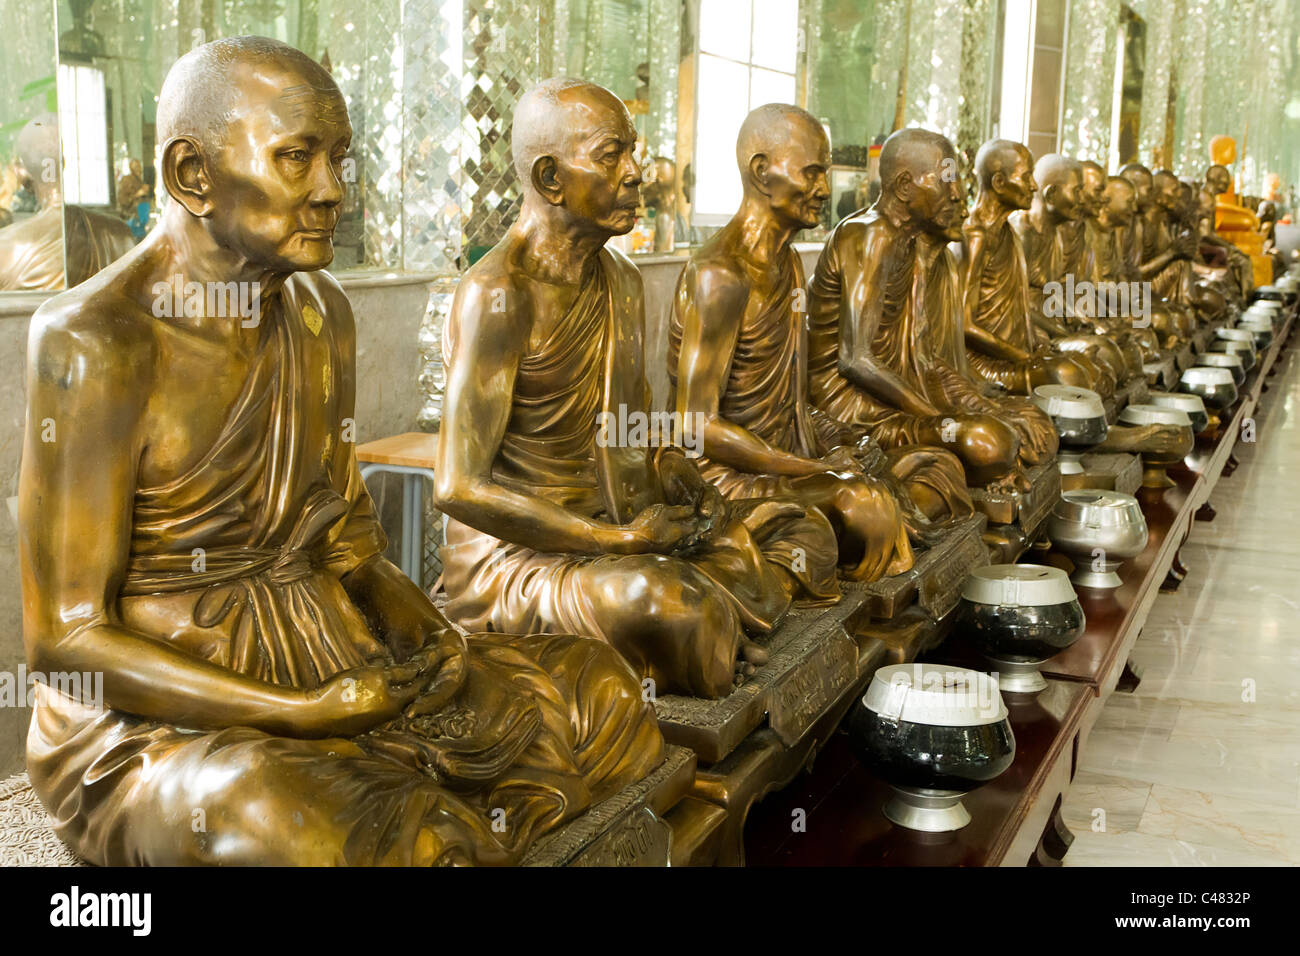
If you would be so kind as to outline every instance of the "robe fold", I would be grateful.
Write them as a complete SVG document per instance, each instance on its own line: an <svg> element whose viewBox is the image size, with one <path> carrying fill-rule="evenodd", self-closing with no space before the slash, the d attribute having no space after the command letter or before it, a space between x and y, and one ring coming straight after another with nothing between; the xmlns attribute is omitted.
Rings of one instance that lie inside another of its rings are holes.
<svg viewBox="0 0 1300 956"><path fill-rule="evenodd" d="M57 832L82 858L99 865L512 863L540 835L653 768L662 758L662 738L627 666L601 644L567 636L463 637L448 625L431 638L447 644L448 661L431 682L455 694L431 715L398 718L357 737L312 740L275 736L247 726L200 732L110 709L97 711L50 688L41 688L29 733L27 765L34 788L54 818ZM135 492L128 566L116 608L122 626L222 668L272 685L308 690L351 668L386 661L389 655L347 593L343 579L387 545L357 467L353 444L337 441L338 423L352 415L352 353L340 348L333 323L347 307L330 279L296 274L263 308L263 339L244 386L211 448L182 475ZM325 322L312 328L303 317L307 306ZM494 827L494 810L504 814L504 828Z"/></svg>
<svg viewBox="0 0 1300 956"><path fill-rule="evenodd" d="M814 407L809 401L808 332L804 313L795 310L795 290L805 287L802 265L791 250L781 263L778 280L767 300L742 318L719 408L720 417L743 428L776 449L805 458L820 459L837 445L855 446L865 431L851 428ZM920 484L943 501L948 516L961 516L972 511L959 458L944 449L910 444L880 456L879 468L886 468L903 485ZM790 480L784 476L748 473L704 457L701 461L701 473L729 498L768 497L792 492ZM680 357L683 313L689 293L680 280L669 325L668 371L672 389L668 407L676 408L677 371ZM905 534L893 547L898 554L907 554Z"/></svg>
<svg viewBox="0 0 1300 956"><path fill-rule="evenodd" d="M772 629L790 606L773 565L784 567L813 601L834 600L839 594L832 563L802 561L793 549L802 545L807 555L834 553L834 532L823 516L767 517L760 501L732 502L731 522L719 539L686 555L589 555L549 552L499 538L449 519L443 556L447 616L467 629L514 632L571 632L610 641L610 629L603 617L602 581L610 575L642 575L677 593L677 602L706 591L723 596L728 610L723 633L699 633L684 647L671 629L655 627L655 588L645 588L647 622L635 646L618 646L635 670L652 677L662 692L670 688L702 696L718 696L730 689L731 673L744 629L762 632ZM650 393L644 367L644 330L630 261L605 248L594 261L569 312L546 341L522 357L515 380L513 408L492 469L493 481L518 492L541 497L587 517L624 525L645 508L665 500L655 466L662 448L612 440L597 424L650 412ZM450 363L452 350L448 340L443 354Z"/></svg>
<svg viewBox="0 0 1300 956"><path fill-rule="evenodd" d="M986 232L985 264L979 279L979 295L973 320L975 324L997 338L1031 354L1047 341L1045 334L1034 325L1029 314L1029 287L1024 255L1018 235L1006 221L1001 221L993 232ZM1021 394L1032 393L1031 363L994 356L970 347L966 351L970 368L979 377ZM967 226L968 234L978 227Z"/></svg>

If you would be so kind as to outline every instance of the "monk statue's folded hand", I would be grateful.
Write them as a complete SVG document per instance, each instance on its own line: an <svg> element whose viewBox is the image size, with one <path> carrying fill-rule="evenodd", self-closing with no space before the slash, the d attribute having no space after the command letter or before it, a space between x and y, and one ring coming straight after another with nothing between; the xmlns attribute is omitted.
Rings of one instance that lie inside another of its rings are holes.
<svg viewBox="0 0 1300 956"><path fill-rule="evenodd" d="M718 488L704 479L695 463L679 452L670 450L660 457L658 469L667 504L675 506L687 506L692 508L699 524L690 540L683 542L683 549L714 540L728 522L730 512L726 502Z"/></svg>
<svg viewBox="0 0 1300 956"><path fill-rule="evenodd" d="M446 659L439 654L419 652L404 664L381 663L371 664L341 672L314 689L302 692L303 704L292 718L299 736L309 738L357 735L395 718L426 689L430 679Z"/></svg>
<svg viewBox="0 0 1300 956"><path fill-rule="evenodd" d="M615 545L606 549L611 553L628 554L654 553L661 554L671 554L685 547L697 537L700 531L700 522L693 505L678 505L654 504L644 509L629 523L621 528L624 533L619 536Z"/></svg>
<svg viewBox="0 0 1300 956"><path fill-rule="evenodd" d="M834 448L819 459L819 463L825 472L835 474L845 478L858 477L864 477L868 474L854 449L841 445Z"/></svg>

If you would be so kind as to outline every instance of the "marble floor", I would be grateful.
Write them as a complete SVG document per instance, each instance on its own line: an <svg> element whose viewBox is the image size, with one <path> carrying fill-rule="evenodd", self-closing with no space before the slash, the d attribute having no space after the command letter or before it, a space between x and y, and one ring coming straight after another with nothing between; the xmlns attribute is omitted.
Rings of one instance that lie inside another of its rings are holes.
<svg viewBox="0 0 1300 956"><path fill-rule="evenodd" d="M1217 484L1211 499L1219 515L1212 523L1197 522L1181 553L1190 573L1177 593L1159 595L1131 656L1142 680L1135 694L1116 692L1109 699L1087 743L1076 779L1063 806L1063 818L1077 837L1064 861L1067 866L1128 865L1300 865L1300 493L1300 354L1294 348L1284 355L1256 414L1256 442L1237 444L1240 468Z"/></svg>

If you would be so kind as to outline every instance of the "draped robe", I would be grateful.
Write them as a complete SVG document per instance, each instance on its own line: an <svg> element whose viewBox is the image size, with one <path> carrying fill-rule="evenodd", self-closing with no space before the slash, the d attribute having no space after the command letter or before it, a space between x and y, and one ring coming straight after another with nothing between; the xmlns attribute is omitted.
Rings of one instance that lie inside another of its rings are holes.
<svg viewBox="0 0 1300 956"><path fill-rule="evenodd" d="M698 632L687 647L671 633L648 625L637 646L619 647L637 671L653 676L659 688L716 697L730 689L730 673L744 630L769 631L790 606L769 561L785 568L813 601L834 601L839 593L835 577L833 529L819 512L798 517L764 518L760 500L732 502L731 523L718 540L687 555L591 555L549 552L502 539L449 519L443 561L448 617L470 630L569 632L610 640L598 580L606 573L640 574L676 591L686 579L723 596L729 611L724 633ZM515 491L544 498L587 517L624 525L644 508L664 500L655 465L663 449L601 436L596 423L650 412L650 392L644 369L644 330L632 298L641 296L628 259L602 248L569 311L549 338L522 356L515 379L513 406L492 470L492 480ZM447 326L444 360L452 362L454 327ZM802 546L808 561L799 560L794 548Z"/></svg>
<svg viewBox="0 0 1300 956"><path fill-rule="evenodd" d="M855 445L864 433L837 420L809 403L808 332L803 312L796 309L794 291L805 286L802 266L797 255L788 248L779 266L778 280L757 309L746 308L727 369L726 385L719 406L719 416L748 431L767 444L787 453L810 459L820 458L839 445ZM905 487L914 484L923 486L946 503L946 515L961 516L972 510L960 461L950 451L930 446L906 445L880 455L879 468L886 469ZM744 472L703 456L700 472L729 498L764 497L792 492L789 478ZM675 408L683 322L690 290L685 287L685 273L678 284L669 326L668 371L672 390L669 406ZM904 537L895 547L903 554Z"/></svg>
<svg viewBox="0 0 1300 956"><path fill-rule="evenodd" d="M122 221L78 206L55 203L26 219L0 229L0 291L58 290L79 284L131 249L135 242L129 229Z"/></svg>
<svg viewBox="0 0 1300 956"><path fill-rule="evenodd" d="M922 442L924 434L942 426L951 414L987 414L1006 419L1022 437L1021 457L1029 464L1054 456L1058 440L1049 420L1029 402L1007 397L989 398L982 394L969 369L964 341L959 275L949 249L932 249L932 240L897 237L880 287L867 292L879 298L880 317L870 348L875 357L942 412L937 416L916 416L885 404L846 378L838 368L840 301L853 291L845 288L843 257L851 252L844 231L846 224L873 229L892 228L873 206L855 224L852 218L838 224L823 250L810 285L809 364L813 403L831 417L866 430L885 449Z"/></svg>
<svg viewBox="0 0 1300 956"><path fill-rule="evenodd" d="M88 705L41 686L29 732L27 764L33 787L53 817L58 834L84 859L101 865L214 863L255 865L501 863L516 861L533 839L652 769L662 758L662 738L627 666L600 643L569 637L460 636L429 607L430 618L450 656L432 682L455 696L428 716L396 719L354 738L300 739L272 735L246 726L205 732ZM353 354L336 337L335 323L352 320L343 294L330 278L298 274L263 305L261 343L244 385L212 446L192 467L169 481L135 490L129 560L116 607L123 627L237 674L283 687L312 689L336 675L389 655L345 590L342 578L386 547L350 443L337 441L338 424L353 415ZM506 831L493 829L493 811L505 811Z"/></svg>
<svg viewBox="0 0 1300 956"><path fill-rule="evenodd" d="M1033 324L1029 312L1029 287L1024 255L1019 236L1004 219L990 232L986 230L985 265L979 279L979 295L973 320L978 326L997 338L1031 354L1048 341L1046 335ZM973 347L967 349L968 362L972 371L981 378L1001 385L1009 390L1026 394L1031 391L1030 373L1033 362L1011 360L988 354ZM966 230L968 235L981 227L968 224Z"/></svg>

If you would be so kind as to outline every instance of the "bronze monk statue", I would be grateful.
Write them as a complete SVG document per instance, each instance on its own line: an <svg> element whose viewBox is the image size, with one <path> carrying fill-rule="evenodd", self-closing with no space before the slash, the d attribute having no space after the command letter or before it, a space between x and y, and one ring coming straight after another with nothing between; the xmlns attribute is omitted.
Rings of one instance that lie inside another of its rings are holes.
<svg viewBox="0 0 1300 956"><path fill-rule="evenodd" d="M437 459L436 502L449 517L444 565L448 617L472 630L571 632L600 637L622 652L637 671L652 678L658 691L717 697L730 693L737 668L749 673L766 653L744 635L770 631L796 597L836 600L834 535L825 517L788 499L727 502L678 445L653 443L599 423L649 415L651 399L644 366L644 305L639 272L623 255L604 247L608 239L633 228L641 175L634 153L636 133L623 102L603 88L580 80L551 79L522 96L514 115L512 150L525 197L520 215L502 240L467 272L458 286L445 333L446 395ZM689 445L697 430L689 420L680 425Z"/></svg>
<svg viewBox="0 0 1300 956"><path fill-rule="evenodd" d="M810 405L808 396L804 272L790 241L799 230L816 226L829 193L830 144L818 120L799 107L770 103L751 112L741 127L735 152L744 190L742 206L729 223L693 254L678 283L670 321L668 363L675 411L684 418L704 421L702 473L729 498L788 495L826 515L836 528L849 577L867 580L908 569L912 560L902 514L918 510L921 529L931 519L971 513L960 461L943 449L904 445L885 456L873 442ZM898 499L890 488L901 483Z"/></svg>
<svg viewBox="0 0 1300 956"><path fill-rule="evenodd" d="M30 218L0 228L0 291L57 290L79 284L130 249L134 243L130 230L121 220L78 205L63 203L59 171L61 167L57 115L48 112L32 119L22 129L15 141L19 181L35 195L38 209Z"/></svg>
<svg viewBox="0 0 1300 956"><path fill-rule="evenodd" d="M1087 266L1079 258L1080 242L1067 249L1066 235L1072 224L1082 225L1084 215L1083 172L1079 162L1059 154L1046 154L1038 159L1033 170L1038 189L1029 208L1013 214L1010 220L1024 251L1030 294L1030 313L1035 324L1049 336L1056 348L1069 352L1085 366L1092 380L1088 387L1107 397L1134 372L1119 345L1097 334L1087 315L1077 315L1068 296L1060 295L1073 268L1086 271L1075 276L1076 281L1085 278Z"/></svg>
<svg viewBox="0 0 1300 956"><path fill-rule="evenodd" d="M303 54L274 40L242 36L202 45L179 59L165 78L157 108L161 179L171 198L153 232L89 282L48 301L33 318L28 367L29 398L19 509L25 637L29 666L42 671L103 673L103 709L41 684L29 732L27 762L32 785L72 849L92 864L427 864L512 862L538 836L656 767L664 745L633 672L600 642L565 636L462 635L441 616L427 595L384 557L385 539L358 471L350 430L355 388L355 329L348 300L326 272L344 190L341 169L352 134L343 97L326 71ZM261 309L248 315L205 304L175 313L158 307L159 292L177 279L203 286L257 283Z"/></svg>
<svg viewBox="0 0 1300 956"><path fill-rule="evenodd" d="M874 205L841 221L829 237L809 286L809 373L813 403L833 418L864 429L886 450L909 444L938 445L952 449L964 464L969 485L1025 486L1023 468L1053 459L1058 441L1048 418L1025 399L985 393L967 368L959 279L947 243L960 239L965 211L955 149L943 135L918 128L895 132L883 145L880 158L881 195Z"/></svg>
<svg viewBox="0 0 1300 956"><path fill-rule="evenodd" d="M1054 352L1048 335L1036 326L1030 317L1028 280L1021 242L1008 220L1015 211L1030 208L1036 188L1031 154L1026 147L1013 141L996 139L986 142L976 154L975 168L978 190L972 212L963 229L963 307L966 348L971 372L1018 394L1030 394L1038 385L1057 384L1090 387L1093 377L1075 356Z"/></svg>
<svg viewBox="0 0 1300 956"><path fill-rule="evenodd" d="M1154 177L1148 168L1139 163L1130 163L1121 168L1120 175L1134 186L1137 212L1132 223L1121 231L1120 235L1131 270L1139 281L1152 283L1152 324L1161 336L1163 348L1178 350L1195 332L1195 317L1189 303L1167 299L1157 286L1159 276L1177 262L1190 258L1194 246L1184 238L1174 242L1165 225L1166 214L1157 201Z"/></svg>

